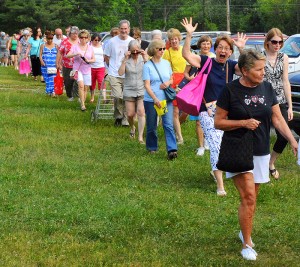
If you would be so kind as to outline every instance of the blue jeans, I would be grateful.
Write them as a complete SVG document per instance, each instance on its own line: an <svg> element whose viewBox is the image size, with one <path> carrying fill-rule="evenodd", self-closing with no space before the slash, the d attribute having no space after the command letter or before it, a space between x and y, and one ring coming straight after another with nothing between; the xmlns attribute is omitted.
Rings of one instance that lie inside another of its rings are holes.
<svg viewBox="0 0 300 267"><path fill-rule="evenodd" d="M156 151L158 148L157 124L157 113L154 107L154 103L152 102L144 101L144 104L146 116L146 146L147 150L152 151ZM166 145L167 151L168 153L172 151L177 151L177 146L175 134L173 124L173 105L171 101L166 104L167 106L168 112L162 116L162 123L165 135Z"/></svg>

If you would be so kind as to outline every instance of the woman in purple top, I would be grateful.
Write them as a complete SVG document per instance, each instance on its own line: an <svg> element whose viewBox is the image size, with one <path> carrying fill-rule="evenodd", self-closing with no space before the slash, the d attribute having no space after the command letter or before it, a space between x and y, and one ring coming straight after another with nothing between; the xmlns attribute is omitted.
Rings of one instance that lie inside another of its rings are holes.
<svg viewBox="0 0 300 267"><path fill-rule="evenodd" d="M78 78L77 78L81 108L82 111L86 111L85 103L88 90L91 85L91 67L90 63L95 62L95 58L93 48L88 44L90 39L90 33L86 30L81 30L78 35L80 40L79 44L73 46L67 56L69 58L75 57L74 58L73 70L78 72Z"/></svg>

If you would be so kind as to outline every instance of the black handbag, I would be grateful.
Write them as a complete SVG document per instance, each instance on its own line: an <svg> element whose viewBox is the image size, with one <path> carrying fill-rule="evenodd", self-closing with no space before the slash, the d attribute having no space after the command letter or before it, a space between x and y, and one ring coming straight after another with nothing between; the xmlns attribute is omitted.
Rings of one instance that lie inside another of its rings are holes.
<svg viewBox="0 0 300 267"><path fill-rule="evenodd" d="M173 101L176 97L176 92L173 88L169 86L169 88L168 86L165 90L164 88L164 91L166 98L167 101ZM150 60L155 68L159 76L162 83L164 83L158 70L156 66L152 60Z"/></svg>
<svg viewBox="0 0 300 267"><path fill-rule="evenodd" d="M238 172L243 172L253 170L254 166L253 161L253 131L246 129L236 129L238 130L226 131L224 133L222 139L219 155L217 166L218 169L223 171L235 173ZM243 106L247 113L250 118L254 117L248 109L245 104L234 92L234 90L230 90L229 86L227 85L228 90L234 94L239 100Z"/></svg>

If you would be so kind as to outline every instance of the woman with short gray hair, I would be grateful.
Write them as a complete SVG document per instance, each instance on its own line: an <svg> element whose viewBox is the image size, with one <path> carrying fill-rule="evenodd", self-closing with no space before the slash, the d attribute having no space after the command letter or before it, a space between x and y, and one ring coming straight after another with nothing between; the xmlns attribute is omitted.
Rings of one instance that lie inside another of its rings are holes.
<svg viewBox="0 0 300 267"><path fill-rule="evenodd" d="M229 132L237 136L242 136L249 131L253 132L253 164L254 168L240 172L226 172L226 177L232 179L240 195L240 205L238 211L239 222L241 230L239 234L242 244L242 257L247 260L256 260L257 254L253 248L254 244L251 238L256 202L260 184L269 182L270 138L270 131L271 121L276 129L290 142L293 151L296 157L298 145L286 123L280 111L279 105L274 91L271 84L264 81L264 69L266 60L264 55L255 50L247 49L241 53L238 61L238 65L242 73L242 77L227 84L217 102L217 107L215 115L214 122L216 128L225 131L224 135ZM229 147L226 152L230 152Z"/></svg>
<svg viewBox="0 0 300 267"><path fill-rule="evenodd" d="M140 144L145 144L143 137L144 130L145 124L145 113L143 101L144 97L144 93L145 89L144 84L142 77L143 67L148 58L147 54L141 48L139 41L134 39L129 42L128 46L128 50L125 54L118 72L120 76L125 75L123 93L123 97L125 104L127 115L128 122L130 126L130 138L135 138L135 134L136 130L134 123L134 119L137 113L138 119L138 140Z"/></svg>
<svg viewBox="0 0 300 267"><path fill-rule="evenodd" d="M79 44L79 40L78 35L79 31L78 27L74 26L72 26L69 31L68 38L67 38L62 41L57 54L56 63L56 67L61 70L62 70L63 74L65 88L68 99L68 101L73 101L73 97L78 95L77 83L72 79L70 77L70 72L72 71L73 67L74 59L72 58L68 58L67 55L71 49L73 45Z"/></svg>

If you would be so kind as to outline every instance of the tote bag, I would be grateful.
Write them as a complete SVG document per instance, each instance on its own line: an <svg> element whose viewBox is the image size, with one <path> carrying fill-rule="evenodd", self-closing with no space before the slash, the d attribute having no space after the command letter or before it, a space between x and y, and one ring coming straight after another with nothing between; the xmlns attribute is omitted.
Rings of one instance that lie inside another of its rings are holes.
<svg viewBox="0 0 300 267"><path fill-rule="evenodd" d="M201 70L196 77L183 87L181 91L177 94L176 98L178 106L179 109L185 112L190 115L198 116L199 114L200 107L206 85L207 78L212 66L212 62L211 58L207 58L207 59L204 65Z"/></svg>

